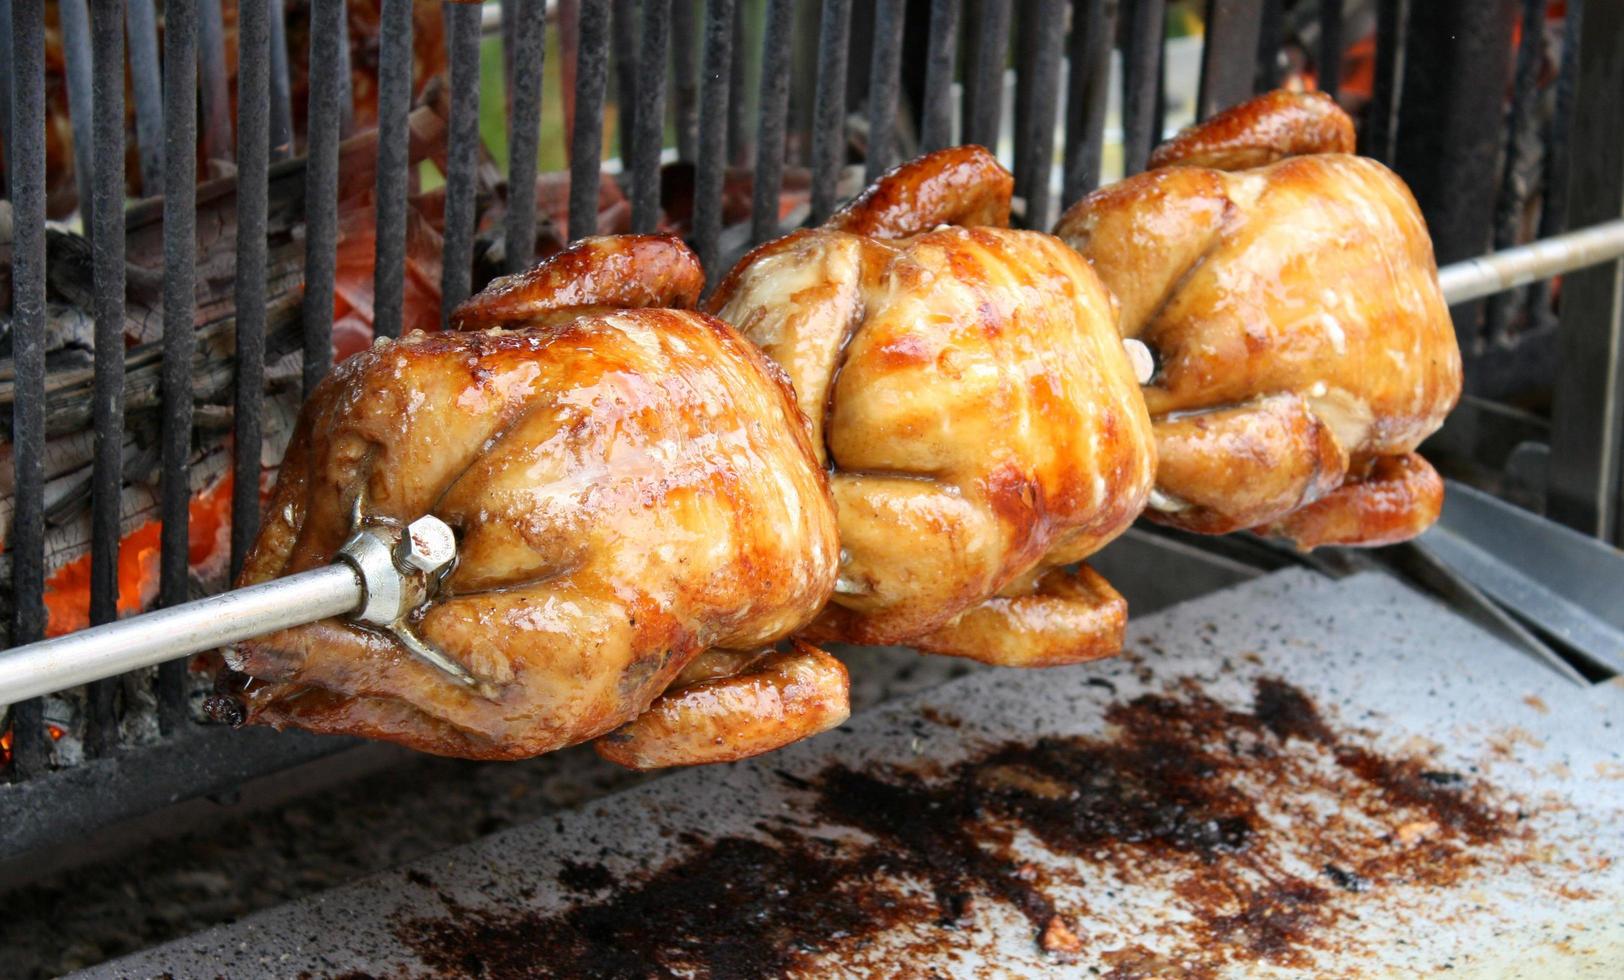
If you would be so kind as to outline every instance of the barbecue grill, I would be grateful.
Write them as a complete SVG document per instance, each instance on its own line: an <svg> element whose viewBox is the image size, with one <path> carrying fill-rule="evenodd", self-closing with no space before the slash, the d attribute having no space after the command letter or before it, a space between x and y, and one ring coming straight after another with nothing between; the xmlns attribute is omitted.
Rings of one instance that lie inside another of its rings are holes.
<svg viewBox="0 0 1624 980"><path fill-rule="evenodd" d="M1046 231L1064 208L1104 182L1142 170L1162 136L1279 84L1318 87L1357 110L1360 152L1391 166L1412 188L1427 218L1466 366L1467 397L1431 447L1446 473L1525 507L1454 485L1442 525L1414 544L1378 553L1290 554L1262 541L1136 530L1102 558L1139 612L1289 566L1335 577L1377 568L1430 592L1544 669L1588 685L1624 669L1618 595L1544 563L1617 575L1624 538L1624 161L1621 156L1624 13L1596 0L1432 4L1405 0L823 0L572 0L475 3L165 0L0 0L0 133L8 257L0 411L11 419L0 598L8 612L0 678L0 862L70 852L77 840L182 801L229 794L246 781L357 747L352 740L233 728L210 716L208 684L185 657L323 614L378 617L384 590L429 588L446 555L415 565L399 535L362 542L329 570L228 593L259 528L263 481L279 460L300 400L356 344L438 322L493 275L527 269L541 251L605 230L684 233L713 281L752 246L827 217L868 180L918 153L967 142L991 147L1016 177L1016 224Z"/></svg>

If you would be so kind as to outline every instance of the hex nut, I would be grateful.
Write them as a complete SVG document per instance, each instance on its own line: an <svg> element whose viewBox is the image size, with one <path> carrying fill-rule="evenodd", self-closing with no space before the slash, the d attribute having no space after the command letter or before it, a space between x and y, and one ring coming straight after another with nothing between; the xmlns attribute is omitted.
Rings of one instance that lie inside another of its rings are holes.
<svg viewBox="0 0 1624 980"><path fill-rule="evenodd" d="M451 528L440 519L432 515L424 515L407 526L397 546L396 557L403 568L419 571L431 576L450 564L456 558L456 542Z"/></svg>

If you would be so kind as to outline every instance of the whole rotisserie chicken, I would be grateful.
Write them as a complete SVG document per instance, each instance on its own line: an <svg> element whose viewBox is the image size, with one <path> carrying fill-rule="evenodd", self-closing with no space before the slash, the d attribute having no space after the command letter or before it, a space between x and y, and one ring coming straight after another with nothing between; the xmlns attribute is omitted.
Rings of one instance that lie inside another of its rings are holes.
<svg viewBox="0 0 1624 980"><path fill-rule="evenodd" d="M674 238L589 239L528 273L499 281L455 312L456 331L381 342L339 366L305 405L261 533L240 580L247 584L327 564L359 522L408 522L431 512L456 531L459 558L434 597L389 630L330 619L245 643L228 655L250 721L393 740L423 751L472 758L521 758L600 736L603 755L636 768L742 758L836 725L848 714L846 673L837 660L804 643L785 653L764 649L810 621L829 595L837 573L836 518L802 418L783 374L730 327L702 313L666 308L692 305L704 282L696 258Z"/></svg>
<svg viewBox="0 0 1624 980"><path fill-rule="evenodd" d="M1058 665L1110 655L1120 648L1127 607L1118 594L1087 566L1066 570L1130 526L1151 488L1155 454L1149 422L1117 325L1114 301L1077 254L1051 235L1006 229L1013 180L985 150L965 146L936 152L892 171L821 229L798 232L755 249L724 281L709 306L784 367L812 424L818 460L830 468L841 538L840 577L830 606L804 634L815 640L898 644L1005 665Z"/></svg>
<svg viewBox="0 0 1624 980"><path fill-rule="evenodd" d="M1144 341L1160 366L1143 393L1155 424L1159 466L1149 517L1206 534L1252 528L1289 539L1299 546L1385 544L1414 537L1438 518L1443 482L1415 448L1439 427L1461 393L1461 358L1439 285L1430 238L1416 203L1401 180L1376 161L1355 157L1352 122L1327 96L1280 91L1223 112L1157 148L1150 171L1098 190L1069 209L1055 232L1084 255L1121 302L1123 335Z"/></svg>

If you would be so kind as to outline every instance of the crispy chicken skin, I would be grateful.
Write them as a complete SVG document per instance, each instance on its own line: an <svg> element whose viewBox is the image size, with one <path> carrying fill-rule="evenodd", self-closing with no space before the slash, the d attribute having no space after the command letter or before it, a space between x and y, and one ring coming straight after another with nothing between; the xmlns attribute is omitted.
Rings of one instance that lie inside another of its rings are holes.
<svg viewBox="0 0 1624 980"><path fill-rule="evenodd" d="M797 631L822 607L837 577L838 545L834 512L802 418L782 372L723 322L698 312L652 308L605 312L632 287L618 275L596 293L572 272L590 257L641 280L648 306L694 298L698 265L675 239L593 240L458 310L457 324L478 327L485 318L520 327L531 309L535 326L384 340L338 367L305 405L261 533L240 580L245 585L327 564L352 530L352 508L364 521L408 521L431 512L456 530L459 557L438 595L409 617L405 628L468 670L478 682L465 687L415 655L393 634L334 618L260 638L228 654L229 665L247 676L240 694L251 721L392 740L423 751L485 760L521 758L602 736L656 706L667 725L620 754L635 765L751 756L842 720L845 672L826 655L803 651L819 684L817 710L765 712L726 746L696 745L694 731L720 738L749 711L741 700L681 712L656 700L709 649L757 650ZM729 685L749 691L764 683L757 673L695 679L725 703ZM555 306L591 307L586 315L555 317Z"/></svg>
<svg viewBox="0 0 1624 980"><path fill-rule="evenodd" d="M984 149L963 147L933 153L893 171L821 229L799 232L757 248L732 271L710 302L710 310L739 329L787 370L812 428L818 460L830 469L842 546L840 578L830 605L803 636L815 640L898 644L1000 664L1035 666L1078 662L1118 652L1126 615L1125 603L1097 574L1066 570L1125 530L1144 505L1154 473L1154 446L1148 417L1117 328L1115 303L1078 255L1052 236L1001 227L1009 213L1011 178Z"/></svg>
<svg viewBox="0 0 1624 980"><path fill-rule="evenodd" d="M1062 216L1055 233L1083 254L1121 303L1123 335L1142 340L1156 353L1160 368L1143 392L1155 425L1160 464L1148 517L1205 534L1251 528L1291 540L1300 547L1385 544L1414 537L1436 520L1442 502L1443 482L1414 449L1441 424L1458 399L1462 382L1460 353L1438 282L1430 238L1413 197L1398 177L1373 160L1352 156L1352 124L1327 96L1274 92L1222 113L1164 144L1152 159L1161 167L1098 190Z"/></svg>

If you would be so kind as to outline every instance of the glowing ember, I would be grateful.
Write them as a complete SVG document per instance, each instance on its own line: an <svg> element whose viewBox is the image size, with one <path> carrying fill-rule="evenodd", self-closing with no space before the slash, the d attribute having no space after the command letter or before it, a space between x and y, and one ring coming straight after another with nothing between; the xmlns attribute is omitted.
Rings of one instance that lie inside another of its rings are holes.
<svg viewBox="0 0 1624 980"><path fill-rule="evenodd" d="M13 737L12 730L9 725L0 735L0 768L8 767L12 759L12 745Z"/></svg>
<svg viewBox="0 0 1624 980"><path fill-rule="evenodd" d="M161 522L150 521L131 531L120 543L118 567L118 613L122 616L146 609L156 596L159 579ZM195 570L224 552L228 546L232 478L228 475L192 498L189 509L190 541L189 562ZM46 583L47 636L60 636L89 626L89 600L90 558L87 554L59 568Z"/></svg>

